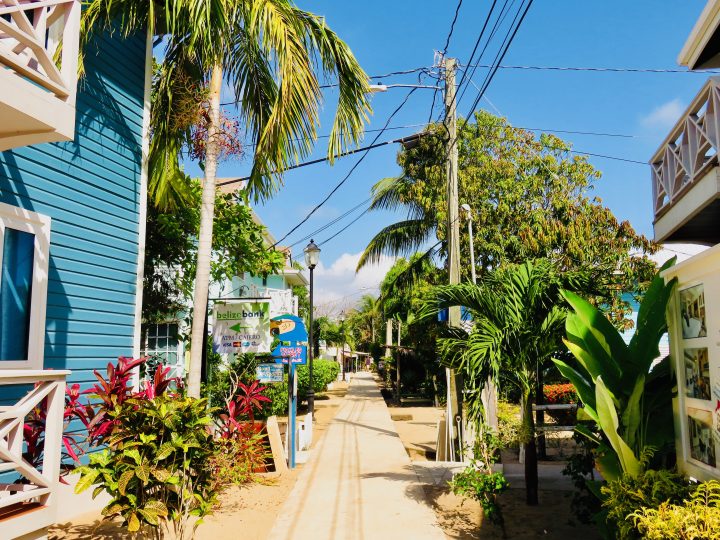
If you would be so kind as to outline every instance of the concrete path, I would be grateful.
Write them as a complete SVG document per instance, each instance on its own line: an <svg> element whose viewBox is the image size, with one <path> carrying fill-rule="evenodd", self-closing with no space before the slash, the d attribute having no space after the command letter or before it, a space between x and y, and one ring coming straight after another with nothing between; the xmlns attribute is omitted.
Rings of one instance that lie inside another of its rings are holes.
<svg viewBox="0 0 720 540"><path fill-rule="evenodd" d="M302 540L306 539L353 540L411 539L416 540L444 540L446 536L437 523L433 510L425 504L422 487L399 438L378 388L369 373L357 373L343 403L320 443L313 449L312 456L299 475L296 485L282 509L269 538L273 540Z"/></svg>

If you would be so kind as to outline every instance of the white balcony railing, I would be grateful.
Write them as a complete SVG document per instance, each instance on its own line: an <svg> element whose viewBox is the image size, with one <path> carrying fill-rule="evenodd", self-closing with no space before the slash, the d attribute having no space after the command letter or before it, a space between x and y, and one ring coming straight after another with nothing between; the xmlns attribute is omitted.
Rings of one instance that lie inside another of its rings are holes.
<svg viewBox="0 0 720 540"><path fill-rule="evenodd" d="M74 102L77 79L80 2L76 0L0 0L0 64L31 80L64 101Z"/></svg>
<svg viewBox="0 0 720 540"><path fill-rule="evenodd" d="M0 119L0 151L19 146L44 142L70 140L74 134L81 4L80 0L0 0Z"/></svg>
<svg viewBox="0 0 720 540"><path fill-rule="evenodd" d="M41 531L56 521L65 397L65 379L70 371L0 370L0 396L3 388L12 385L35 385L32 389L13 405L0 406L0 473L18 477L11 483L0 483L0 527L2 538L17 538ZM25 417L47 398L47 410L44 447L40 464L37 468L23 458Z"/></svg>
<svg viewBox="0 0 720 540"><path fill-rule="evenodd" d="M698 180L702 179L709 169L718 164L718 150L720 142L720 78L710 78L696 97L651 160L654 211L656 218L663 214L681 198Z"/></svg>
<svg viewBox="0 0 720 540"><path fill-rule="evenodd" d="M720 168L718 164L718 150L720 146L720 78L709 78L660 146L650 162L653 199L655 241L660 242L686 242L712 245L720 242L720 231L716 225L716 217L720 212Z"/></svg>

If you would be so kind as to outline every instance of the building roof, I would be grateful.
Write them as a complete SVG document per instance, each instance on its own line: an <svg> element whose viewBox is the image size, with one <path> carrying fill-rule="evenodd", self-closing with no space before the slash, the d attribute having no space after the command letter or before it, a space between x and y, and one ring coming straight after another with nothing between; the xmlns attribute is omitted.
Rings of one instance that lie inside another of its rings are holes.
<svg viewBox="0 0 720 540"><path fill-rule="evenodd" d="M692 70L715 68L720 67L720 0L708 0L706 5L685 43L678 57L678 63Z"/></svg>

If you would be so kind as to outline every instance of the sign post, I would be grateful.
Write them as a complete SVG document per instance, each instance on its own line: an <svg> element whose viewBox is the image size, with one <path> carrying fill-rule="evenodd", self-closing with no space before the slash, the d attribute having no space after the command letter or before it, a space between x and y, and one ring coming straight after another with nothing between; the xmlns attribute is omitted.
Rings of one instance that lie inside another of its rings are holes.
<svg viewBox="0 0 720 540"><path fill-rule="evenodd" d="M308 334L302 319L293 315L287 314L272 318L270 322L271 333L279 340L279 344L273 349L272 353L276 363L283 364L288 363L288 385L289 389L288 404L288 467L292 469L296 464L296 451L297 441L296 426L297 404L297 377L296 366L307 363L307 344Z"/></svg>

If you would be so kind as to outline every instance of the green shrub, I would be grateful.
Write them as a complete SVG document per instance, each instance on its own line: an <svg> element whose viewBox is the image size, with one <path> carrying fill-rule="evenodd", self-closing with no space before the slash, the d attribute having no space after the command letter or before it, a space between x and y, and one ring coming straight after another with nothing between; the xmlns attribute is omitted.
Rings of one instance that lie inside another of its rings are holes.
<svg viewBox="0 0 720 540"><path fill-rule="evenodd" d="M681 502L690 495L692 487L688 480L678 473L663 470L659 471L649 470L635 477L626 475L616 480L611 481L601 488L601 492L604 498L602 504L607 513L607 523L616 530L616 538L623 540L643 538L630 516L641 509L658 509L662 503L676 504Z"/></svg>
<svg viewBox="0 0 720 540"><path fill-rule="evenodd" d="M316 393L326 391L327 385L335 381L339 372L339 365L336 361L316 359L313 362L313 388ZM298 387L298 395L301 400L306 399L309 387L309 368L306 364L297 367Z"/></svg>
<svg viewBox="0 0 720 540"><path fill-rule="evenodd" d="M287 375L286 375L282 383L268 383L264 395L270 399L270 402L265 404L257 417L266 418L270 416L283 416L288 414L288 393L289 391Z"/></svg>
<svg viewBox="0 0 720 540"><path fill-rule="evenodd" d="M497 496L509 487L508 483L502 473L496 472L491 473L477 469L473 464L462 471L454 475L450 485L452 492L457 495L474 499L482 505L484 515L493 523L501 526L504 522L500 507L497 502Z"/></svg>
<svg viewBox="0 0 720 540"><path fill-rule="evenodd" d="M211 461L218 449L209 430L212 421L205 398L199 400L176 395L161 395L153 399L131 398L107 412L107 417L115 423L112 435L105 441L107 446L104 450L90 455L90 464L77 468L81 476L76 487L77 494L96 484L94 497L105 490L112 498L102 512L105 517L121 516L129 532L134 533L144 528L144 537L162 538L164 531L173 531L175 537L181 540L193 536L188 526L192 517L201 518L211 512L220 487L212 474Z"/></svg>
<svg viewBox="0 0 720 540"><path fill-rule="evenodd" d="M667 502L660 504L657 509L644 507L636 511L630 516L636 528L643 537L649 540L720 540L720 483L713 480L699 485L691 496L681 504L674 504Z"/></svg>
<svg viewBox="0 0 720 540"><path fill-rule="evenodd" d="M499 401L497 410L498 420L498 436L500 448L507 449L514 449L519 447L521 440L522 424L520 414L519 406L515 404L504 401Z"/></svg>

